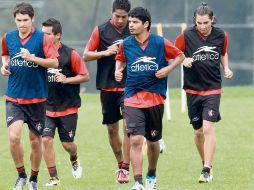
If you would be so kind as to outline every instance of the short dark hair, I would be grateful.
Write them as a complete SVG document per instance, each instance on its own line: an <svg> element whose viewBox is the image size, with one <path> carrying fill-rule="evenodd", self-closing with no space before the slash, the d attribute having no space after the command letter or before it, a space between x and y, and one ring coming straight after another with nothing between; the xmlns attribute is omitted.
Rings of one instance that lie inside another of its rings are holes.
<svg viewBox="0 0 254 190"><path fill-rule="evenodd" d="M143 25L147 20L149 23L149 25L147 29L149 32L151 25L151 16L150 12L146 9L142 7L137 7L133 8L129 13L128 16L131 17L137 18L142 21Z"/></svg>
<svg viewBox="0 0 254 190"><path fill-rule="evenodd" d="M58 21L58 20L54 18L50 18L48 19L42 23L42 26L48 27L52 27L52 31L54 34L55 35L59 33L62 34L62 29L60 21Z"/></svg>
<svg viewBox="0 0 254 190"><path fill-rule="evenodd" d="M124 10L128 13L129 12L131 8L131 4L129 0L114 0L112 8L112 12L114 12L118 9Z"/></svg>
<svg viewBox="0 0 254 190"><path fill-rule="evenodd" d="M32 5L28 3L24 2L20 2L22 3L17 3L15 7L14 6L13 15L15 19L16 15L16 14L20 13L21 14L28 14L30 18L33 18L34 16L34 10Z"/></svg>
<svg viewBox="0 0 254 190"><path fill-rule="evenodd" d="M214 15L213 10L209 7L207 3L203 2L202 1L201 6L200 4L194 12L193 21L195 25L196 23L196 16L198 15L202 16L204 15L208 15L211 20L212 20L212 18ZM213 22L212 24L215 24L215 18Z"/></svg>

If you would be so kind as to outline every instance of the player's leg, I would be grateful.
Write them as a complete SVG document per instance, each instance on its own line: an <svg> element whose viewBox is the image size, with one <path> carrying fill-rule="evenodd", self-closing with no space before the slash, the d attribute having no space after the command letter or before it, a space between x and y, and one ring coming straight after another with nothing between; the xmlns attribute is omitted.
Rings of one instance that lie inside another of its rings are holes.
<svg viewBox="0 0 254 190"><path fill-rule="evenodd" d="M164 105L159 105L149 108L147 108L145 113L146 117L146 132L147 146L148 166L148 171L146 177L146 189L149 190L153 190L157 189L156 184L156 180L157 178L156 173L157 163L159 158L160 152L159 140L162 138L162 121L164 110Z"/></svg>
<svg viewBox="0 0 254 190"><path fill-rule="evenodd" d="M18 177L13 188L14 190L16 189L20 189L26 184L27 180L27 175L25 171L24 162L23 160L24 154L23 148L21 142L21 137L22 129L24 122L24 114L21 108L21 106L15 103L8 101L6 101L6 118L8 130L9 144L10 151L16 168L18 173Z"/></svg>
<svg viewBox="0 0 254 190"><path fill-rule="evenodd" d="M118 115L120 114L123 116L123 141L122 145L123 153L123 162L121 166L121 169L118 170L117 182L122 183L128 183L129 181L129 173L130 155L130 140L127 133L125 116L124 109L124 92L119 92L116 94L117 98L117 103L119 108ZM121 110L121 113L120 112Z"/></svg>
<svg viewBox="0 0 254 190"><path fill-rule="evenodd" d="M203 102L203 111L202 115L203 121L203 132L205 141L204 142L204 165L200 178L199 182L201 183L206 182L211 182L213 178L212 171L212 162L216 147L216 139L214 126L215 122L217 122L221 119L219 111L220 99L220 95L208 95L210 96L205 96Z"/></svg>
<svg viewBox="0 0 254 190"><path fill-rule="evenodd" d="M41 103L28 104L23 107L25 113L26 119L29 129L29 137L31 149L30 157L31 165L31 175L29 181L29 190L35 190L37 189L37 185L39 169L42 157L42 137L41 137L45 123L45 102L39 102Z"/></svg>
<svg viewBox="0 0 254 190"><path fill-rule="evenodd" d="M50 176L50 178L46 184L44 185L47 186L56 186L60 184L60 182L57 171L55 159L54 140L55 131L57 126L56 124L58 118L47 117L46 115L45 125L42 136L43 148L43 156Z"/></svg>
<svg viewBox="0 0 254 190"><path fill-rule="evenodd" d="M122 140L119 133L119 122L122 118L122 116L120 112L119 101L119 93L117 92L111 92L101 90L100 96L102 108L103 119L102 124L104 124L107 126L108 136L109 142L112 150L117 161L119 170L117 170L117 177L116 181L118 182L118 180L119 172L122 166L123 160L122 144Z"/></svg>
<svg viewBox="0 0 254 190"><path fill-rule="evenodd" d="M139 187L141 189L143 188L142 169L143 159L143 155L142 148L144 139L145 131L145 117L142 109L135 108L126 106L125 109L126 124L127 124L128 133L130 140L130 158L133 171L134 179L134 183L133 188Z"/></svg>
<svg viewBox="0 0 254 190"><path fill-rule="evenodd" d="M74 140L76 132L78 116L77 112L73 114L68 115L58 118L60 119L60 123L58 129L59 136L63 147L68 153L70 158L70 160L72 167L72 173L74 178L77 179L81 178L83 169L81 165L81 163L78 157L77 149L77 145L74 142Z"/></svg>

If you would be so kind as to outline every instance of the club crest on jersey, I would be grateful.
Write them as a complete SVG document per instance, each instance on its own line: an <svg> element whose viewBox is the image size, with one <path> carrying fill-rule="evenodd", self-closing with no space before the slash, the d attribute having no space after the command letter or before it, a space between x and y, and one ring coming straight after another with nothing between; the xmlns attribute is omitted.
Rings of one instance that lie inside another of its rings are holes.
<svg viewBox="0 0 254 190"><path fill-rule="evenodd" d="M193 53L193 61L197 61L214 60L218 60L219 58L219 54L216 50L216 47L214 46L203 46L199 48L198 48L196 52Z"/></svg>
<svg viewBox="0 0 254 190"><path fill-rule="evenodd" d="M153 60L157 59L154 57L150 57L144 56L142 57L141 57L135 60L135 62L131 64L131 71L135 72L150 71L157 71L158 69L158 64Z"/></svg>
<svg viewBox="0 0 254 190"><path fill-rule="evenodd" d="M42 128L42 124L40 122L35 125L37 126L35 126L38 131L40 131Z"/></svg>
<svg viewBox="0 0 254 190"><path fill-rule="evenodd" d="M72 138L73 136L73 131L70 131L69 133L69 137Z"/></svg>
<svg viewBox="0 0 254 190"><path fill-rule="evenodd" d="M154 137L158 135L158 131L156 130L152 130L150 134L151 134L152 137Z"/></svg>
<svg viewBox="0 0 254 190"><path fill-rule="evenodd" d="M208 113L208 114L211 118L214 114L214 111L213 110L209 110Z"/></svg>

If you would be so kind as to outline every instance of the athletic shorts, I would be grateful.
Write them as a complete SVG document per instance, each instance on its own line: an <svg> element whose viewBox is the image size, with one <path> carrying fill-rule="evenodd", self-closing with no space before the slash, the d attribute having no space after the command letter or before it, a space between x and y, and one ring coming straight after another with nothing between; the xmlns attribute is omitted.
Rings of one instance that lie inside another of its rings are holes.
<svg viewBox="0 0 254 190"><path fill-rule="evenodd" d="M154 142L159 141L162 137L162 121L164 110L164 105L162 104L163 105L159 105L148 108L137 108L126 106L125 107L125 112L127 128L127 133L129 136L132 135L140 135L144 136L147 140Z"/></svg>
<svg viewBox="0 0 254 190"><path fill-rule="evenodd" d="M75 135L76 131L78 115L79 114L75 113L73 114L72 114L60 117L50 117L46 116L45 126L42 136L49 136L53 138L54 138L56 127L58 130L59 137L61 142L73 142L74 140Z"/></svg>
<svg viewBox="0 0 254 190"><path fill-rule="evenodd" d="M7 127L8 127L13 123L19 120L21 120L25 122L23 123L27 123L29 130L35 134L36 135L42 135L43 127L44 129L45 117L45 102L36 103L28 104L20 104L6 100L6 117Z"/></svg>
<svg viewBox="0 0 254 190"><path fill-rule="evenodd" d="M220 99L221 95L219 94L204 96L197 95L193 94L187 94L188 116L189 115L190 122L195 130L199 129L201 128L203 124L203 120L206 120L212 122L217 122L222 119L221 118L219 110L220 103Z"/></svg>
<svg viewBox="0 0 254 190"><path fill-rule="evenodd" d="M122 119L124 114L124 92L113 92L105 91L101 90L100 94L100 98L101 102L103 119L102 124L112 124Z"/></svg>

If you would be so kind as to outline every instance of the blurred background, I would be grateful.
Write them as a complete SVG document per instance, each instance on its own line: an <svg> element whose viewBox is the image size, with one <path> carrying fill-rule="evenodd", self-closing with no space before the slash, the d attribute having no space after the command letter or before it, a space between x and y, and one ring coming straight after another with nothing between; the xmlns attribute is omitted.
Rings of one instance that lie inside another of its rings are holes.
<svg viewBox="0 0 254 190"><path fill-rule="evenodd" d="M212 8L217 19L216 26L220 27L228 33L229 37L229 51L230 67L234 72L234 76L232 80L223 82L225 86L231 86L254 85L254 0L207 0L208 5ZM62 42L77 50L81 56L92 31L95 26L100 24L111 17L112 0L35 0L27 1L34 6L36 19L35 26L41 28L41 23L49 17L54 17L62 23L63 31ZM188 26L193 26L192 19L195 8L203 1L193 0L131 0L132 7L139 6L145 7L151 12L153 26L151 31L156 32L156 28L158 23L162 24L163 35L173 43L179 33L184 22ZM0 32L1 37L7 31L16 27L14 21L12 11L17 1L13 0L0 0L0 19L1 17ZM92 77L91 81L81 86L83 92L97 92L95 87L96 61L86 63ZM180 73L180 68L179 68L169 76L169 84L170 88L181 88ZM3 94L6 82L6 78L0 75L0 93Z"/></svg>

